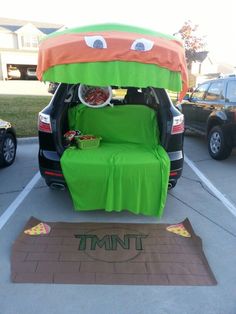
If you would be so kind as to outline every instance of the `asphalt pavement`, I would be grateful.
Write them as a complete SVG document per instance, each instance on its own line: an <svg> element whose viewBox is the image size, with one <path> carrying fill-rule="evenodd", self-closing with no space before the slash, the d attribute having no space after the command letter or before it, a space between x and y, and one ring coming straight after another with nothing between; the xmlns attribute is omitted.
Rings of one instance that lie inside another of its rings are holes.
<svg viewBox="0 0 236 314"><path fill-rule="evenodd" d="M11 167L0 170L0 233L0 314L56 313L79 314L95 313L110 314L147 314L151 313L170 314L236 314L236 256L235 252L236 242L236 216L235 176L236 150L229 159L220 162L212 160L208 154L204 137L189 134L185 139L185 151L186 159L192 163L185 162L183 175L174 189L169 191L164 214L161 219L134 215L128 212L114 213L107 213L102 211L82 212L75 212L68 191L55 191L48 188L38 174L37 154L38 144L34 141L20 141L15 162ZM15 284L10 282L10 262L11 246L27 221L32 216L44 221L93 222L159 223L178 223L188 217L195 231L201 238L203 242L203 249L218 283L216 286L136 286L114 285L78 285L46 284ZM231 212L228 204L232 205ZM200 174L203 181L199 179Z"/></svg>

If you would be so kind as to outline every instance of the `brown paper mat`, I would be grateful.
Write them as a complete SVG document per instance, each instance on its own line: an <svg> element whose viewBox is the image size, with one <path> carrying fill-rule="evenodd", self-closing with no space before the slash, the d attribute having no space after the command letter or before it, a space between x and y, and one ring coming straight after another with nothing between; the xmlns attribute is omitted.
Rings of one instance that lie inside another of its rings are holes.
<svg viewBox="0 0 236 314"><path fill-rule="evenodd" d="M192 236L188 238L166 231L167 224L137 224L103 223L68 223L60 222L56 223L46 222L51 228L49 235L32 236L24 234L24 230L32 227L42 222L32 217L28 222L13 246L11 260L11 277L13 282L24 283L52 283L85 284L124 284L147 285L215 285L216 281L202 249L202 242L200 237L196 236L188 219L183 222L184 227Z"/></svg>

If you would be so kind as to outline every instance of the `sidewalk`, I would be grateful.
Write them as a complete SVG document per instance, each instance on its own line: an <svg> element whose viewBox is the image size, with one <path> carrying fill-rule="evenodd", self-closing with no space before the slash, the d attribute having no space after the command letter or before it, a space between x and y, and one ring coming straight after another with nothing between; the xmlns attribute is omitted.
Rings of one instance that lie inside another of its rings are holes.
<svg viewBox="0 0 236 314"><path fill-rule="evenodd" d="M47 96L51 96L51 95L48 91L48 87L49 83L47 81L46 83L34 80L35 81L19 80L12 80L10 81L0 81L0 95L34 95Z"/></svg>
<svg viewBox="0 0 236 314"><path fill-rule="evenodd" d="M38 144L38 137L24 137L22 138L17 138L17 141L18 145L31 144Z"/></svg>

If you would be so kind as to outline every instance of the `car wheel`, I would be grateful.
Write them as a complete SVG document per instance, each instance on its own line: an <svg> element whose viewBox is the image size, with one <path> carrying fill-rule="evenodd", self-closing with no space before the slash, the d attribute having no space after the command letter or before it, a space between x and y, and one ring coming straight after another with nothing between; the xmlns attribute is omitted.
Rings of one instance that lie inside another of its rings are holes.
<svg viewBox="0 0 236 314"><path fill-rule="evenodd" d="M217 126L214 126L210 131L208 135L208 149L210 156L214 159L219 160L223 160L230 156L232 150L232 146L229 145L226 140L226 135L224 131L221 127Z"/></svg>
<svg viewBox="0 0 236 314"><path fill-rule="evenodd" d="M14 136L12 134L8 133L7 133L4 138L3 141L2 146L0 149L0 166L9 166L14 162L16 154L16 140Z"/></svg>

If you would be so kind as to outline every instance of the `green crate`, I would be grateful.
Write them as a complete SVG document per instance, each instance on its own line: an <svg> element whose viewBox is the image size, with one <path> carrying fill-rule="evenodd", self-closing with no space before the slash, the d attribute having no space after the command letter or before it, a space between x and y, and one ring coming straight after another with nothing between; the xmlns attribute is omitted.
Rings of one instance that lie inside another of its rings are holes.
<svg viewBox="0 0 236 314"><path fill-rule="evenodd" d="M99 147L100 143L101 137L97 137L93 139L88 139L84 140L80 138L82 136L76 136L75 139L77 147L81 149L94 149Z"/></svg>

